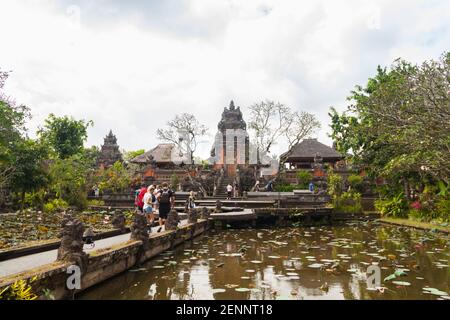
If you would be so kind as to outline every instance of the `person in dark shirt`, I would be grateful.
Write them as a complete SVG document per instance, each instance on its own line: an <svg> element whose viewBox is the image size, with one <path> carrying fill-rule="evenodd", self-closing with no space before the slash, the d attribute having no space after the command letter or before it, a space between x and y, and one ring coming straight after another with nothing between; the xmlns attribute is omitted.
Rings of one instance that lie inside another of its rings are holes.
<svg viewBox="0 0 450 320"><path fill-rule="evenodd" d="M171 209L174 208L175 202L175 193L169 188L167 183L163 183L162 188L159 193L158 192L157 198L159 205L159 222L160 226L157 231L158 232L162 231L162 226L164 225L168 215Z"/></svg>

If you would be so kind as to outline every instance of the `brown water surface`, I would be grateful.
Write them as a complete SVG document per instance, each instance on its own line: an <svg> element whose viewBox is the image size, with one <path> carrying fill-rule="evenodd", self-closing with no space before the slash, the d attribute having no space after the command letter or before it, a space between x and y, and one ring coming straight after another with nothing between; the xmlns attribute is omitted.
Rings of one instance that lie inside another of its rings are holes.
<svg viewBox="0 0 450 320"><path fill-rule="evenodd" d="M450 281L450 236L395 226L382 225L376 222L358 222L336 226L258 229L241 229L213 231L162 254L142 265L113 278L79 295L80 299L290 299L449 299ZM380 266L381 283L373 288L368 288L366 270L371 265ZM396 272L395 278L383 280Z"/></svg>

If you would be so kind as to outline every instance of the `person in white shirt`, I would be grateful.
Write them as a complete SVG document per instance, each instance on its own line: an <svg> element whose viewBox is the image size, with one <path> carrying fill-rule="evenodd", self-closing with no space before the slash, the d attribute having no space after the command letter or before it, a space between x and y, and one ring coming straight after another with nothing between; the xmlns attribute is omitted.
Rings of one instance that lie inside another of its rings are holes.
<svg viewBox="0 0 450 320"><path fill-rule="evenodd" d="M154 203L156 199L155 198L154 192L155 188L152 184L151 186L149 186L143 198L144 205L143 207L143 211L147 218L147 221L150 226L150 228L154 221Z"/></svg>
<svg viewBox="0 0 450 320"><path fill-rule="evenodd" d="M232 194L233 190L233 186L230 184L228 184L226 188L227 190L227 199L231 199Z"/></svg>

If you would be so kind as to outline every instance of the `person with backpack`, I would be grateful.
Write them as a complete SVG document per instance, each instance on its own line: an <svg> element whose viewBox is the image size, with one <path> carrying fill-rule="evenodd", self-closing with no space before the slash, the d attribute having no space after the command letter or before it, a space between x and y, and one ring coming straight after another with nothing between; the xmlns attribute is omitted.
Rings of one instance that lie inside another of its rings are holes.
<svg viewBox="0 0 450 320"><path fill-rule="evenodd" d="M142 185L140 189L136 191L135 202L135 206L138 212L143 213L143 208L144 204L143 200L144 196L147 192L147 187L146 189L145 185Z"/></svg>
<svg viewBox="0 0 450 320"><path fill-rule="evenodd" d="M162 188L158 194L157 198L159 205L159 222L160 226L157 231L158 232L162 231L162 226L164 225L168 215L171 209L174 208L175 200L175 193L169 188L167 183L163 183Z"/></svg>
<svg viewBox="0 0 450 320"><path fill-rule="evenodd" d="M154 221L154 203L156 199L155 195L153 193L155 188L152 184L151 186L149 186L143 198L144 205L143 206L143 211L146 216L148 224L150 229Z"/></svg>

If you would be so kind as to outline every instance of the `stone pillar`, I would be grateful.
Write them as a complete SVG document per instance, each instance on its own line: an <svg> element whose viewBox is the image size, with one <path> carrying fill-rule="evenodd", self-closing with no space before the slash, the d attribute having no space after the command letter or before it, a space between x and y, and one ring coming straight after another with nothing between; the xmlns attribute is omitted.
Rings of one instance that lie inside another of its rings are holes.
<svg viewBox="0 0 450 320"><path fill-rule="evenodd" d="M131 226L131 240L137 240L142 241L144 250L145 249L147 249L149 244L149 238L146 217L142 214L136 212L133 218L133 222Z"/></svg>
<svg viewBox="0 0 450 320"><path fill-rule="evenodd" d="M208 220L210 216L210 213L208 208L207 207L203 207L202 209L202 213L201 215L202 219L204 219Z"/></svg>
<svg viewBox="0 0 450 320"><path fill-rule="evenodd" d="M165 230L175 230L178 228L178 224L180 220L178 213L175 209L172 209L169 213L165 223Z"/></svg>
<svg viewBox="0 0 450 320"><path fill-rule="evenodd" d="M221 213L222 211L222 204L220 200L217 200L216 202L216 206L214 210L215 213Z"/></svg>
<svg viewBox="0 0 450 320"><path fill-rule="evenodd" d="M87 254L83 250L84 243L83 238L84 227L82 222L80 220L76 219L70 214L65 214L62 220L61 224L61 228L58 237L62 240L57 252L57 260L70 262L79 266L83 272L85 271L87 266Z"/></svg>
<svg viewBox="0 0 450 320"><path fill-rule="evenodd" d="M199 214L198 215L198 210L194 208L193 207L190 211L188 218L188 223L197 223L198 218Z"/></svg>
<svg viewBox="0 0 450 320"><path fill-rule="evenodd" d="M115 212L113 217L112 221L111 221L114 228L119 229L120 229L123 234L126 230L125 224L126 220L125 216L123 213L119 212Z"/></svg>

